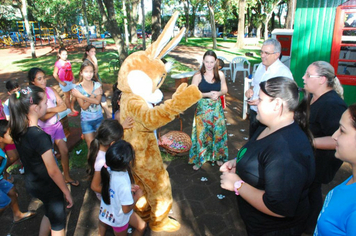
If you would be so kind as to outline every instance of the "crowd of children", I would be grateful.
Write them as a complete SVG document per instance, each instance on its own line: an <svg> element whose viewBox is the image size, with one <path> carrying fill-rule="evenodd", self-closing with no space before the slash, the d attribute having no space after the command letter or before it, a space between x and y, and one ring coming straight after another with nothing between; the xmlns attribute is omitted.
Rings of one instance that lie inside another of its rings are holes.
<svg viewBox="0 0 356 236"><path fill-rule="evenodd" d="M133 235L142 235L146 226L145 222L133 212L134 203L142 196L142 190L131 182L129 164L134 159L134 153L131 145L121 140L123 133L123 128L131 128L133 124L133 118L127 118L121 126L119 122L119 117L111 114L118 114L120 96L115 96L114 108L112 112L107 112L106 99L98 73L98 66L95 54L95 47L90 45L85 52L79 75L79 83L75 83L71 64L68 59L68 51L64 48L59 49L58 58L55 64L53 75L64 94L63 100L56 90L47 86L47 79L44 70L36 67L29 70L28 75L29 85L21 89L16 80L7 80L6 87L9 97L4 103L0 102L0 213L4 211L8 206L12 208L14 223L18 223L36 216L36 212L21 212L18 205L16 192L11 176L7 173L7 168L20 158L25 174L26 188L29 194L43 202L45 213L41 222L39 235L65 235L66 214L65 208L72 208L73 200L67 185L79 186L79 181L72 178L69 172L69 157L65 134L60 119L66 115L72 117L80 114L74 109L75 101L81 106L80 116L82 132L89 150L88 161L88 173L92 180L91 188L96 192L100 201L103 195L102 205L105 209L100 212L99 229L100 234L104 236L107 224L113 228L115 235L126 235L129 222L136 229ZM63 173L59 170L54 149L54 144L59 151ZM110 184L110 179L122 179L123 186L114 186ZM110 114L110 119L104 119L101 104L104 104L104 115ZM105 155L107 151L112 146L110 157ZM109 216L109 208L114 209L121 209L116 213L111 210ZM122 93L114 87L114 94ZM106 162L111 163L111 168L106 166ZM113 197L113 188L117 194Z"/></svg>

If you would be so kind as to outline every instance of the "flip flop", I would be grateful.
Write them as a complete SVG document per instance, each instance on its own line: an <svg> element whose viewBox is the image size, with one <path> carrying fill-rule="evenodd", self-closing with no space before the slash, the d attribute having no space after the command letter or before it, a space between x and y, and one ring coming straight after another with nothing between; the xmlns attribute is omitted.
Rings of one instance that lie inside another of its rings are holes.
<svg viewBox="0 0 356 236"><path fill-rule="evenodd" d="M66 184L69 184L75 187L79 186L80 184L81 183L77 180L72 180L74 181L65 181Z"/></svg>
<svg viewBox="0 0 356 236"><path fill-rule="evenodd" d="M14 224L16 224L32 218L36 216L37 214L36 212L28 211L30 212L26 212L26 215L20 219L16 221L13 221Z"/></svg>
<svg viewBox="0 0 356 236"><path fill-rule="evenodd" d="M74 117L78 116L79 112L78 113L72 112L67 115L70 117Z"/></svg>

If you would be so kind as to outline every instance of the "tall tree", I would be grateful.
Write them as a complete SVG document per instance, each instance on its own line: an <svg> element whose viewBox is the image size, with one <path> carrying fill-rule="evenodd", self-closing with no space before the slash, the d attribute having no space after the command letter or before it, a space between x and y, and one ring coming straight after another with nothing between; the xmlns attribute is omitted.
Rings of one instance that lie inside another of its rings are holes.
<svg viewBox="0 0 356 236"><path fill-rule="evenodd" d="M239 14L238 29L238 33L236 45L238 49L242 49L244 45L244 38L245 20L245 5L246 1L244 0L239 0Z"/></svg>
<svg viewBox="0 0 356 236"><path fill-rule="evenodd" d="M264 25L265 23L264 38L266 41L268 38L268 25L270 20L272 16L272 14L274 10L282 0L264 0L264 5L263 3L264 8L265 20Z"/></svg>
<svg viewBox="0 0 356 236"><path fill-rule="evenodd" d="M211 30L213 42L213 49L217 49L216 31L215 18L215 14L214 10L215 4L214 6L215 2L212 0L208 0L207 3L207 4L209 11L210 18Z"/></svg>
<svg viewBox="0 0 356 236"><path fill-rule="evenodd" d="M132 43L136 43L137 41L137 28L138 12L138 8L139 0L132 0L130 1L126 1L126 8L128 21L130 33L130 38Z"/></svg>
<svg viewBox="0 0 356 236"><path fill-rule="evenodd" d="M89 29L87 16L86 5L86 1L84 0L82 0L82 4L83 16L86 29L87 37L86 35L87 41L88 46L90 44L90 40Z"/></svg>
<svg viewBox="0 0 356 236"><path fill-rule="evenodd" d="M61 47L64 45L62 40L60 36L64 31L65 26L68 20L70 22L75 22L75 19L78 13L78 11L81 7L81 1L57 0L28 0L29 7L33 15L37 20L45 23L54 29L56 34L56 38L57 38Z"/></svg>
<svg viewBox="0 0 356 236"><path fill-rule="evenodd" d="M297 0L288 0L290 1L286 1L286 2L288 6L288 8L286 20L286 26L284 26L288 29L293 29L295 13L296 5Z"/></svg>
<svg viewBox="0 0 356 236"><path fill-rule="evenodd" d="M21 10L25 23L25 24L27 35L28 36L30 40L31 50L32 58L36 58L35 48L34 43L34 38L31 31L29 23L27 9L27 5L28 5L26 0L22 0L22 3Z"/></svg>
<svg viewBox="0 0 356 236"><path fill-rule="evenodd" d="M125 48L124 42L122 38L121 37L121 31L117 23L115 10L113 0L97 0L97 1L102 18L102 21L110 32L113 38L119 54L120 62L123 62L126 58L128 54L127 55L127 51Z"/></svg>
<svg viewBox="0 0 356 236"><path fill-rule="evenodd" d="M189 13L190 5L189 0L184 0L183 2L185 17L185 25L186 29L185 36L185 41L188 42L189 26Z"/></svg>
<svg viewBox="0 0 356 236"><path fill-rule="evenodd" d="M161 8L162 0L152 0L152 42L156 41L159 35L160 35L161 27Z"/></svg>

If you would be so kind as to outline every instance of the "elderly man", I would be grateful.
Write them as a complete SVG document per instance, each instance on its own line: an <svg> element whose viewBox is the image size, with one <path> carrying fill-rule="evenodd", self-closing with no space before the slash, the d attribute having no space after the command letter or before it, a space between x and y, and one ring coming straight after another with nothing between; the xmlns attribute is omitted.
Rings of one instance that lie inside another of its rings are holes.
<svg viewBox="0 0 356 236"><path fill-rule="evenodd" d="M269 39L264 42L260 52L261 56L262 62L258 67L252 80L251 87L246 91L245 96L249 99L250 111L249 118L250 122L249 133L250 139L256 130L259 125L259 121L256 119L257 111L257 107L260 87L259 86L260 82L266 81L273 77L282 76L292 79L294 79L288 67L285 66L279 59L281 52L281 45L278 40L274 39Z"/></svg>

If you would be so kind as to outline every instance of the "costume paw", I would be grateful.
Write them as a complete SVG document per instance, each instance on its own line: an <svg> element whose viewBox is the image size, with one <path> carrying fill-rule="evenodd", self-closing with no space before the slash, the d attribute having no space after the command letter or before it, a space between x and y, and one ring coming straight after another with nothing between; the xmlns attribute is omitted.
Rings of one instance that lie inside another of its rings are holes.
<svg viewBox="0 0 356 236"><path fill-rule="evenodd" d="M171 218L168 218L168 219L164 221L165 222L157 225L155 225L150 223L150 228L152 231L159 232L163 231L168 232L174 232L179 230L180 228L180 223L177 221Z"/></svg>

